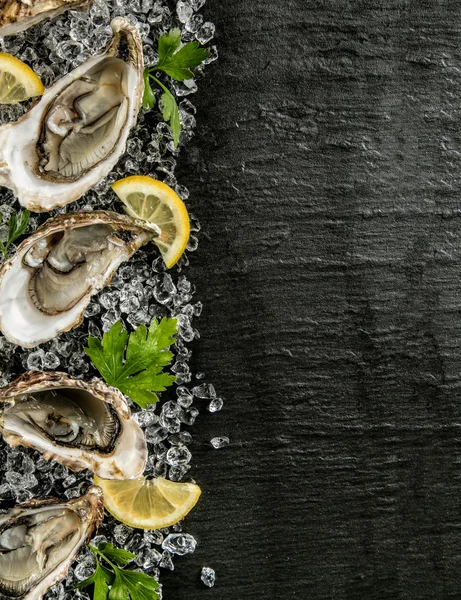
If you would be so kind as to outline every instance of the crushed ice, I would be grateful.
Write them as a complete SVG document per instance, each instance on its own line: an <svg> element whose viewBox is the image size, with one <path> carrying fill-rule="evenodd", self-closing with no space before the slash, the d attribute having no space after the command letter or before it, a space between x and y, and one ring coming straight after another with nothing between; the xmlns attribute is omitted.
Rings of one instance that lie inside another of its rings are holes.
<svg viewBox="0 0 461 600"><path fill-rule="evenodd" d="M200 336L194 322L202 310L202 304L194 299L195 288L184 273L189 261L186 253L172 272L166 272L156 247L151 245L138 251L132 260L120 267L111 285L93 299L87 309L81 326L33 349L21 349L0 336L0 386L6 385L25 370L64 370L74 377L89 378L97 374L83 350L89 335L98 337L119 319L130 329L149 322L155 317L172 316L178 318L179 334L172 369L177 378L176 385L164 393L159 404L143 411L133 406L134 417L145 432L150 452L146 472L147 476L163 476L175 481L190 479L192 434L183 428L193 425L202 407L213 413L221 409L222 402L212 385L200 381L194 386L191 382L204 378L203 372L194 376L189 365L191 354L188 344ZM156 61L156 46L159 35L173 27L181 27L183 41L197 40L203 44L210 44L216 27L199 12L206 0L94 0L89 13L73 11L14 36L0 39L0 50L10 53L27 62L47 85L102 49L111 37L110 20L116 16L124 16L137 26L143 39L146 66ZM116 180L131 174L148 174L167 182L186 203L190 192L175 177L176 159L181 149L194 135L196 109L190 100L206 67L198 67L196 79L172 83L178 98L182 129L178 148L174 148L170 126L162 121L158 110L140 113L137 125L128 142L126 153L106 179L75 203L47 214L31 216L28 233L51 216L76 210L100 208L123 212L119 202L109 186ZM0 505L4 508L34 497L53 496L72 498L82 494L92 482L92 474L87 471L76 473L57 463L46 461L35 451L9 447L0 441ZM95 541L107 541L137 553L136 565L155 577L159 577L159 568L174 570L173 556L194 552L197 541L189 534L181 531L181 525L158 531L136 531L107 516ZM87 577L95 566L92 554L88 550L83 552L65 580L52 588L46 597L55 600L88 598L86 591L73 589L75 583ZM2 187L0 240L6 240L9 217L20 208L12 192ZM1 106L0 122L5 123L19 118L31 104ZM191 252L197 248L200 223L191 215L191 237L186 251ZM206 585L214 585L214 571L205 567L201 577ZM209 63L217 58L216 46L208 45L212 55L204 62Z"/></svg>
<svg viewBox="0 0 461 600"><path fill-rule="evenodd" d="M203 567L201 573L201 579L204 584L208 587L213 587L215 583L216 579L216 575L215 570L209 567Z"/></svg>

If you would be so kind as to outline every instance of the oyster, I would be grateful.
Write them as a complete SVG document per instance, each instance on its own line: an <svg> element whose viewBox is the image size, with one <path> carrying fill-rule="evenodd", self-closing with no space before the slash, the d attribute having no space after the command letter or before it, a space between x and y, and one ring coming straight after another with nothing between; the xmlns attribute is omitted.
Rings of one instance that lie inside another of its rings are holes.
<svg viewBox="0 0 461 600"><path fill-rule="evenodd" d="M140 427L131 417L129 408L122 394L99 380L88 382L72 379L63 372L27 372L8 386L0 390L0 402L3 406L0 419L0 430L6 442L12 446L20 445L38 450L47 459L54 459L74 470L89 469L103 479L133 479L140 476L144 470L147 457L147 448L144 435Z"/></svg>
<svg viewBox="0 0 461 600"><path fill-rule="evenodd" d="M89 5L92 0L0 0L0 36L14 35L48 18L52 18L57 16L68 10L80 8Z"/></svg>
<svg viewBox="0 0 461 600"><path fill-rule="evenodd" d="M0 595L7 598L21 598L25 600L40 600L49 588L65 577L71 564L82 546L88 543L103 519L103 509L102 492L99 487L91 486L85 495L67 502L57 499L33 500L20 504L0 516Z"/></svg>
<svg viewBox="0 0 461 600"><path fill-rule="evenodd" d="M0 184L10 188L15 192L21 204L32 211L45 212L74 201L107 175L124 152L130 130L136 121L144 90L142 46L138 31L123 18L115 18L111 24L114 36L105 53L90 59L52 85L43 95L39 103L17 121L0 127Z"/></svg>
<svg viewBox="0 0 461 600"><path fill-rule="evenodd" d="M130 258L134 252L158 234L156 226L111 211L94 211L68 214L49 219L19 246L15 255L3 264L0 270L0 329L8 340L24 347L33 347L54 337L61 332L67 331L81 323L84 311L92 296L109 283L119 265Z"/></svg>

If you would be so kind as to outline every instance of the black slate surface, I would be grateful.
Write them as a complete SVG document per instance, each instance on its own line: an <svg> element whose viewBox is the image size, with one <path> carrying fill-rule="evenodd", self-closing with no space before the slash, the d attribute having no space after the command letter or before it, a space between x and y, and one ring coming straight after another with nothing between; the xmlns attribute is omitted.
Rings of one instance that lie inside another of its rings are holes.
<svg viewBox="0 0 461 600"><path fill-rule="evenodd" d="M179 177L191 190L190 206L204 226L200 244L189 272L206 307L198 325L203 337L196 345L195 361L227 401L219 415L203 415L196 428L193 474L205 490L201 503L188 519L188 528L201 540L196 554L176 562L176 573L164 577L167 600L330 599L445 599L461 597L461 192L461 4L453 0L342 0L209 0L205 12L217 25L220 60L210 69L195 100L199 107L197 137L183 155ZM198 580L203 563L217 568L217 586L209 591ZM218 451L209 448L209 438L228 433L232 446Z"/></svg>

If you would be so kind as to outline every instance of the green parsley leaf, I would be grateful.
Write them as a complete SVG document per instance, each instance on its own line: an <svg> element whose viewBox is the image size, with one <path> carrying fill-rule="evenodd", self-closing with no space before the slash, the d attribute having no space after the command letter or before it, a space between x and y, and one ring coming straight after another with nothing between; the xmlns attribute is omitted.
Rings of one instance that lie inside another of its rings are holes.
<svg viewBox="0 0 461 600"><path fill-rule="evenodd" d="M121 322L116 322L111 328L109 332L104 333L102 341L92 337L88 337L88 346L85 351L106 382L122 391L141 407L145 408L150 404L159 401L155 392L163 391L175 381L175 376L168 373L163 372L163 368L172 362L173 355L168 349L175 341L175 334L177 330L177 320L170 318L164 318L159 322L154 318L148 329L143 325L139 326L133 333L129 334L124 330Z"/></svg>
<svg viewBox="0 0 461 600"><path fill-rule="evenodd" d="M117 386L122 392L128 396L142 408L147 408L149 404L157 403L159 399L155 392L161 392L174 383L176 377L165 373L159 374L160 368L152 368L130 378L125 382Z"/></svg>
<svg viewBox="0 0 461 600"><path fill-rule="evenodd" d="M159 596L156 592L159 586L158 582L152 577L142 572L125 570L116 565L113 561L125 565L136 557L136 555L116 547L109 543L103 543L97 547L89 546L96 559L96 568L94 573L89 577L75 586L78 589L94 585L93 596L94 600L158 600ZM108 567L102 565L101 560L106 563Z"/></svg>
<svg viewBox="0 0 461 600"><path fill-rule="evenodd" d="M158 598L158 596L155 592L158 588L158 582L147 574L135 571L125 571L120 570L116 575L116 582L119 575L118 583L117 581L119 587L123 586L128 593L132 600L152 600L152 598ZM122 600L120 596L115 598L115 600Z"/></svg>
<svg viewBox="0 0 461 600"><path fill-rule="evenodd" d="M122 573L121 569L115 569L115 579L109 593L109 600L130 600L130 596L129 591L123 580Z"/></svg>
<svg viewBox="0 0 461 600"><path fill-rule="evenodd" d="M144 70L144 89L143 108L154 108L156 98L151 86L151 80L164 90L160 100L163 118L171 127L175 147L177 146L181 127L178 107L174 96L166 86L154 75L155 71L162 71L178 82L194 77L192 69L199 65L212 54L205 48L200 47L199 42L195 41L186 43L180 49L181 39L181 32L177 27L161 35L158 41L158 63Z"/></svg>
<svg viewBox="0 0 461 600"><path fill-rule="evenodd" d="M147 368L148 365L156 364L164 366L170 363L173 356L171 352L163 352L175 342L175 336L177 332L177 320L173 318L163 318L159 323L157 319L153 319L148 330L145 325L140 325L130 336L126 357L131 366L131 372L137 372L140 368Z"/></svg>
<svg viewBox="0 0 461 600"><path fill-rule="evenodd" d="M114 547L111 543L101 543L98 547L98 551L111 560L114 561L120 565L126 565L136 558L136 555L126 550Z"/></svg>
<svg viewBox="0 0 461 600"><path fill-rule="evenodd" d="M84 348L86 353L109 385L115 385L109 381L114 381L115 375L119 370L120 365L123 364L125 348L129 338L129 333L123 329L123 325L119 320L112 326L110 331L103 334L102 344L99 339L92 337L88 337L88 348Z"/></svg>
<svg viewBox="0 0 461 600"><path fill-rule="evenodd" d="M11 215L10 220L8 226L8 239L6 244L0 242L0 251L6 259L8 256L8 249L11 244L17 240L20 236L24 234L27 228L30 216L30 211L26 210L20 211L17 215L15 214Z"/></svg>
<svg viewBox="0 0 461 600"><path fill-rule="evenodd" d="M12 215L9 222L8 238L7 247L12 243L26 231L30 216L30 211L26 210L25 211L21 211L16 215Z"/></svg>
<svg viewBox="0 0 461 600"><path fill-rule="evenodd" d="M96 574L98 569L96 567L96 571L90 576L76 585L75 586L76 589L84 588L94 584L96 579Z"/></svg>
<svg viewBox="0 0 461 600"><path fill-rule="evenodd" d="M96 555L96 568L94 573L89 577L75 586L78 589L94 585L94 589L93 596L94 600L106 600L109 592L109 585L111 585L114 579L113 573L107 568L102 566Z"/></svg>
<svg viewBox="0 0 461 600"><path fill-rule="evenodd" d="M177 146L179 140L180 128L180 120L178 107L175 99L173 95L169 92L164 92L161 97L161 102L162 114L165 121L170 123L171 128L173 137L174 145Z"/></svg>
<svg viewBox="0 0 461 600"><path fill-rule="evenodd" d="M210 52L206 48L202 48L197 40L184 44L179 50L173 54L160 59L160 51L159 54L159 61L155 68L163 71L177 81L182 81L193 77L192 69L200 65L204 60L210 56Z"/></svg>
<svg viewBox="0 0 461 600"><path fill-rule="evenodd" d="M112 574L108 570L101 566L96 570L95 575L94 590L93 594L94 600L106 600L108 593L109 589L109 585L113 578Z"/></svg>
<svg viewBox="0 0 461 600"><path fill-rule="evenodd" d="M146 68L143 75L144 81L144 91L142 104L144 109L152 109L155 105L156 101L156 97L150 85L149 72L148 68Z"/></svg>
<svg viewBox="0 0 461 600"><path fill-rule="evenodd" d="M168 32L161 35L158 41L158 48L159 64L167 60L172 56L175 51L179 46L181 41L181 32L179 28L174 28Z"/></svg>

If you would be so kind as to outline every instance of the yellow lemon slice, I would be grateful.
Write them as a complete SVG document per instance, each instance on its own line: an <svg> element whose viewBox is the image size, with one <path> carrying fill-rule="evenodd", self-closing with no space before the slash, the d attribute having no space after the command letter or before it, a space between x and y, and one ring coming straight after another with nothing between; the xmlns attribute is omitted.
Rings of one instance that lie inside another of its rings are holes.
<svg viewBox="0 0 461 600"><path fill-rule="evenodd" d="M201 493L200 487L191 483L173 482L160 477L148 480L143 477L133 480L105 480L95 476L95 484L102 488L104 495L104 506L116 519L133 528L152 529L157 529L170 526L176 523L187 515L197 502Z"/></svg>
<svg viewBox="0 0 461 600"><path fill-rule="evenodd" d="M187 208L174 190L164 183L147 176L132 176L119 180L112 185L113 190L124 204L126 212L131 216L157 225L161 230L161 235L154 240L160 251L167 268L171 268L179 259L185 250L190 234L190 222Z"/></svg>
<svg viewBox="0 0 461 600"><path fill-rule="evenodd" d="M0 104L15 104L36 96L41 96L44 91L44 87L40 79L30 67L17 58L9 54L0 52Z"/></svg>

